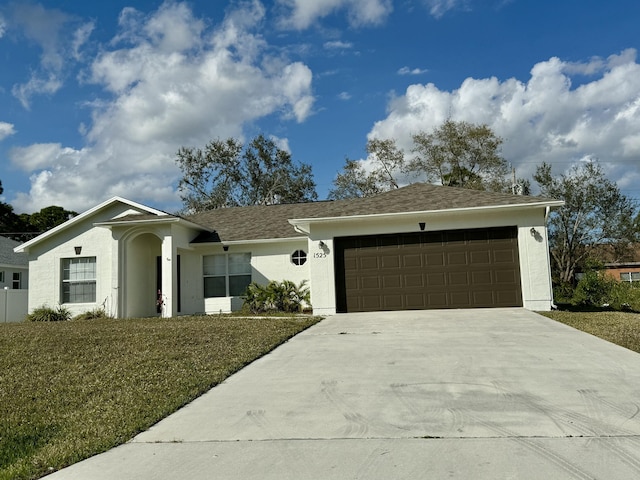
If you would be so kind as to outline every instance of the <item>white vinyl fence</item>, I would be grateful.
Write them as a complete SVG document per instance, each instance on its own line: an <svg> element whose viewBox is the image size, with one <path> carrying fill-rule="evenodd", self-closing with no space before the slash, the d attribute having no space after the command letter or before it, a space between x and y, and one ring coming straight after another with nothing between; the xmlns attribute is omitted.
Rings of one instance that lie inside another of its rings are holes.
<svg viewBox="0 0 640 480"><path fill-rule="evenodd" d="M19 322L23 321L28 312L28 289L0 289L0 323Z"/></svg>

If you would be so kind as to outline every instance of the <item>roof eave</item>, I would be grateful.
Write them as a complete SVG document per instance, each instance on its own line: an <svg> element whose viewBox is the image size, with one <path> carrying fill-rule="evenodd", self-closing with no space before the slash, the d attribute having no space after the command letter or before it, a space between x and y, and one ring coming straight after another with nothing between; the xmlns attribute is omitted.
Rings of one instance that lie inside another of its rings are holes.
<svg viewBox="0 0 640 480"><path fill-rule="evenodd" d="M203 246L219 245L226 246L239 245L260 244L275 243L290 242L294 242L307 239L307 236L298 236L296 237L270 238L261 239L231 240L226 241L222 240L214 242L203 242L193 243L189 244L194 247Z"/></svg>
<svg viewBox="0 0 640 480"><path fill-rule="evenodd" d="M28 264L26 265L18 264L4 263L0 263L0 268L15 269L28 270Z"/></svg>
<svg viewBox="0 0 640 480"><path fill-rule="evenodd" d="M172 223L178 223L184 226L203 231L209 231L206 227L189 221L182 218L168 215L166 215L161 217L149 219L121 221L116 220L101 222L97 222L93 224L94 226L112 228L110 227L123 226L136 226L153 224Z"/></svg>
<svg viewBox="0 0 640 480"><path fill-rule="evenodd" d="M375 214L353 215L326 217L314 217L294 219L289 219L288 222L295 227L307 226L314 223L343 222L357 220L383 219L392 217L420 215L429 215L451 213L475 212L485 210L485 211L539 208L552 208L564 205L564 201L559 200L555 201L545 201L530 203L524 203L505 205L499 205L472 207L453 208L449 209L427 210Z"/></svg>

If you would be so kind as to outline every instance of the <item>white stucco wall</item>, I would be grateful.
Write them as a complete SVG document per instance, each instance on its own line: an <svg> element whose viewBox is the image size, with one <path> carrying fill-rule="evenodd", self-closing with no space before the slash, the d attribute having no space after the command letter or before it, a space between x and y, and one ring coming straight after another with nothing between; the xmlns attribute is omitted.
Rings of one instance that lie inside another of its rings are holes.
<svg viewBox="0 0 640 480"><path fill-rule="evenodd" d="M30 279L28 299L29 311L41 306L57 307L62 301L61 293L62 258L96 257L96 301L92 303L69 303L64 305L74 315L103 306L107 312L116 315L118 292L113 288L112 279L115 275L112 255L117 251L117 244L114 240L109 229L92 227L94 222L109 220L125 209L125 205L115 204L93 216L79 221L40 243L33 246L28 250ZM83 247L79 256L75 252L75 247Z"/></svg>
<svg viewBox="0 0 640 480"><path fill-rule="evenodd" d="M323 315L331 315L336 313L335 277L333 247L333 239L337 237L420 231L419 222L425 222L425 231L433 231L510 226L518 226L518 237L523 305L526 309L537 310L550 310L552 298L549 269L547 235L545 224L545 211L542 207L516 209L500 209L434 213L419 215L415 214L381 218L371 217L346 222L336 221L317 222L311 224L309 241L310 263L309 267L312 287L312 301L314 312ZM539 233L538 237L531 235L531 227ZM325 248L321 248L320 241L325 244Z"/></svg>
<svg viewBox="0 0 640 480"><path fill-rule="evenodd" d="M266 284L271 280L290 280L297 284L305 280L309 281L309 271L310 259L308 255L306 264L300 266L294 265L291 260L292 253L297 250L303 250L309 254L308 243L305 238L260 242L249 242L244 244L232 243L228 245L228 252L224 251L221 245L208 245L198 246L182 258L183 271L188 272L188 279L183 274L183 312L188 313L195 313L199 312L212 313L227 312L240 309L243 301L238 297L204 298L204 285L202 263L202 257L206 255L229 253L251 253L252 281L262 285Z"/></svg>

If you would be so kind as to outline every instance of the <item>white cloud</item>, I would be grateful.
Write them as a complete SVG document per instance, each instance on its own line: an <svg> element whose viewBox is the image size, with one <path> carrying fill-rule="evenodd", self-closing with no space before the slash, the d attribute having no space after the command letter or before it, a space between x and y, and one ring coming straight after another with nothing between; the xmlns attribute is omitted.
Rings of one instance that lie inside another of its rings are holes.
<svg viewBox="0 0 640 480"><path fill-rule="evenodd" d="M29 43L33 44L41 51L39 67L33 69L30 79L24 83L13 86L12 92L20 101L24 108L29 108L31 97L37 94L52 94L62 88L70 60L79 59L81 47L86 43L93 28L93 22L81 23L75 18L57 9L48 9L40 4L16 2L10 5L8 12L11 27L21 34ZM0 31L4 29L0 18Z"/></svg>
<svg viewBox="0 0 640 480"><path fill-rule="evenodd" d="M469 2L469 0L423 0L425 4L429 10L430 14L436 18L440 18L449 11L456 9L466 9Z"/></svg>
<svg viewBox="0 0 640 480"><path fill-rule="evenodd" d="M351 99L352 97L352 95L348 92L344 91L340 93L339 92L338 97L341 101L342 100L346 101Z"/></svg>
<svg viewBox="0 0 640 480"><path fill-rule="evenodd" d="M84 80L101 86L106 92L105 98L86 104L92 111L92 123L80 127L86 138L85 148L71 149L56 144L38 145L11 151L11 162L32 173L30 192L17 197L12 203L19 211L36 211L53 203L79 212L115 194L168 208L179 208L180 202L174 187L180 175L174 157L181 146L203 146L212 139L231 137L242 138L244 126L266 116L275 115L301 122L311 115L314 101L311 88L312 74L306 65L270 55L271 50L260 35L252 33L265 14L260 3L245 4L242 10L230 11L221 24L206 29L207 21L195 17L185 4L168 2L147 17L128 8L120 17L120 30L110 45L103 45Z"/></svg>
<svg viewBox="0 0 640 480"><path fill-rule="evenodd" d="M20 101L24 108L29 109L31 97L36 94L53 94L61 88L63 84L62 80L55 73L50 73L46 78L33 74L27 83L12 86L12 94Z"/></svg>
<svg viewBox="0 0 640 480"><path fill-rule="evenodd" d="M79 152L69 148L64 148L58 143L49 143L45 144L36 144L26 147L14 147L10 152L10 158L21 160L15 165L27 172L46 168L53 164L60 168L73 168L78 166L80 158Z"/></svg>
<svg viewBox="0 0 640 480"><path fill-rule="evenodd" d="M553 58L535 65L531 70L529 79L525 82L513 78L502 81L494 77L480 79L468 78L454 91L442 91L432 84L415 84L408 87L403 95L392 98L389 103L387 117L374 125L368 136L380 138L396 138L399 146L410 152L412 144L411 135L421 131L430 131L448 118L488 124L504 141L502 155L517 167L519 176L529 176L543 160L563 169L585 157L597 157L612 177L622 185L628 184L628 179L640 177L640 68L634 50L627 50L604 60L595 58L582 65ZM571 73L598 75L592 81L573 87Z"/></svg>
<svg viewBox="0 0 640 480"><path fill-rule="evenodd" d="M0 122L0 141L1 141L5 138L14 134L15 134L15 130L14 125L6 122Z"/></svg>
<svg viewBox="0 0 640 480"><path fill-rule="evenodd" d="M423 69L415 68L412 69L406 66L400 68L397 73L400 75L420 75L428 72L428 70L427 69Z"/></svg>
<svg viewBox="0 0 640 480"><path fill-rule="evenodd" d="M324 43L324 48L330 50L344 50L353 48L353 44L349 42L337 41L330 41Z"/></svg>
<svg viewBox="0 0 640 480"><path fill-rule="evenodd" d="M342 10L346 10L348 20L351 26L358 27L382 24L393 10L393 0L276 0L284 9L286 14L282 21L284 27L302 30L309 27L320 19Z"/></svg>
<svg viewBox="0 0 640 480"><path fill-rule="evenodd" d="M73 38L71 42L71 56L77 61L81 60L82 55L81 52L82 49L89 39L91 34L95 28L95 24L92 22L87 22L79 27L73 34Z"/></svg>
<svg viewBox="0 0 640 480"><path fill-rule="evenodd" d="M0 15L0 37L1 39L4 35L6 31L6 21L2 15Z"/></svg>

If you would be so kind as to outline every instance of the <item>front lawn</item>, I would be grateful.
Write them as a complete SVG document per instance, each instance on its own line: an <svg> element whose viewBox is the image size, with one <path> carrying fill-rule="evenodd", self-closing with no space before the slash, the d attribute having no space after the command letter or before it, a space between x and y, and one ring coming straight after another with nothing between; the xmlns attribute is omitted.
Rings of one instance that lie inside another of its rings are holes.
<svg viewBox="0 0 640 480"><path fill-rule="evenodd" d="M553 311L551 312L538 312L543 315L560 322L631 350L640 353L640 314L636 313L607 311L591 312L567 311Z"/></svg>
<svg viewBox="0 0 640 480"><path fill-rule="evenodd" d="M0 324L0 480L34 479L125 442L222 381L230 375L319 320L311 317L292 317L248 319L222 315L184 317L168 319L146 319L74 321L47 323Z"/></svg>

